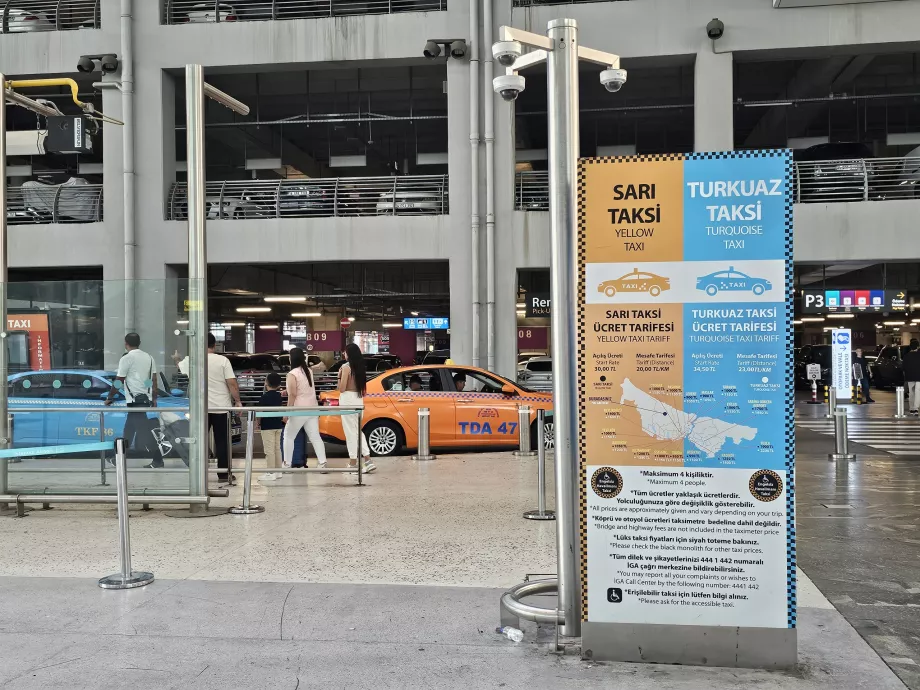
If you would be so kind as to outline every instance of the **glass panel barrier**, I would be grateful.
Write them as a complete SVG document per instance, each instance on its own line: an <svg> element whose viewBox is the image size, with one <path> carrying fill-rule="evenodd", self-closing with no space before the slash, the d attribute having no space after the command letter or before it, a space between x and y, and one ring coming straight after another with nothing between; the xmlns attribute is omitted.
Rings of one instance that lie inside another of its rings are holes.
<svg viewBox="0 0 920 690"><path fill-rule="evenodd" d="M10 363L7 376L8 406L13 422L12 445L5 453L9 493L84 494L115 494L112 440L123 435L129 442L128 475L130 492L183 496L190 492L192 474L200 465L196 444L189 442L190 415L187 388L180 385L179 365L192 348L188 330L189 280L121 281L86 280L63 282L22 282L9 284L8 321L5 341ZM140 341L136 351L126 346L128 332L136 333ZM126 319L126 301L134 301L133 315ZM131 407L157 407L157 411L130 412Z"/></svg>

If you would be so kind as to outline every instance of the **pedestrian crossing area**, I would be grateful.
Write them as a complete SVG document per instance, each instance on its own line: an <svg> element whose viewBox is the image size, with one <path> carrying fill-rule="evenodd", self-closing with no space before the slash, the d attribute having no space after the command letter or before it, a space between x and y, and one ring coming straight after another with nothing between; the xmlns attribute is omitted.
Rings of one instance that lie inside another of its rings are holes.
<svg viewBox="0 0 920 690"><path fill-rule="evenodd" d="M848 421L848 436L850 443L858 443L897 456L920 456L920 420L914 419L899 420L891 419L854 418L850 417ZM818 419L800 419L795 420L798 427L830 436L834 435L834 420Z"/></svg>

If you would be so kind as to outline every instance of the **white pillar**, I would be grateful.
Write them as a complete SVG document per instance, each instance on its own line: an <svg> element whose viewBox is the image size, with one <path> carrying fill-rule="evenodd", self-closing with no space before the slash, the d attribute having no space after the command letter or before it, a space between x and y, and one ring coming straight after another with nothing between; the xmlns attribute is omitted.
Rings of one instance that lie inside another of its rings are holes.
<svg viewBox="0 0 920 690"><path fill-rule="evenodd" d="M718 54L713 52L712 42L706 41L697 54L695 65L695 108L694 112L695 126L695 151L711 151L734 150L733 57L731 52Z"/></svg>

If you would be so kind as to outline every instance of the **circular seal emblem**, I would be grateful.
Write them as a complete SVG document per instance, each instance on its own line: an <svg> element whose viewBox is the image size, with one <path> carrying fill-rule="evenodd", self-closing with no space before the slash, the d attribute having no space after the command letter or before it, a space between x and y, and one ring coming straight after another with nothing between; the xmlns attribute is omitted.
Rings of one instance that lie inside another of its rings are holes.
<svg viewBox="0 0 920 690"><path fill-rule="evenodd" d="M783 483L781 478L778 473L770 470L759 470L753 474L749 482L749 489L752 495L758 500L764 502L769 502L778 498L783 493Z"/></svg>
<svg viewBox="0 0 920 690"><path fill-rule="evenodd" d="M623 487L623 480L621 474L615 469L611 467L602 467L594 472L591 479L591 486L596 495L602 498L614 498L620 493Z"/></svg>

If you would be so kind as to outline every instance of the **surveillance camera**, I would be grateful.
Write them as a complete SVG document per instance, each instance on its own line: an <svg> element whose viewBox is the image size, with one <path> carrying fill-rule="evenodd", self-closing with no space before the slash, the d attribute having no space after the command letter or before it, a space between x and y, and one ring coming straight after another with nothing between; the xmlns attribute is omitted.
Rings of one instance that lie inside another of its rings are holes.
<svg viewBox="0 0 920 690"><path fill-rule="evenodd" d="M117 56L113 54L106 54L101 57L100 64L101 71L106 74L115 72L118 70L119 64Z"/></svg>
<svg viewBox="0 0 920 690"><path fill-rule="evenodd" d="M493 44L492 50L493 56L502 66L509 67L522 55L522 47L519 41L500 41Z"/></svg>
<svg viewBox="0 0 920 690"><path fill-rule="evenodd" d="M619 91L627 81L627 71L622 69L609 69L601 72L600 77L601 82L608 92L614 93Z"/></svg>
<svg viewBox="0 0 920 690"><path fill-rule="evenodd" d="M467 49L467 45L465 41L461 40L455 40L450 45L450 54L452 58L457 59L462 59L466 55Z"/></svg>
<svg viewBox="0 0 920 690"><path fill-rule="evenodd" d="M708 23L706 29L708 37L712 40L719 40L723 35L725 30L725 26L723 22L716 18Z"/></svg>
<svg viewBox="0 0 920 690"><path fill-rule="evenodd" d="M516 75L506 75L497 77L493 79L493 90L501 96L505 101L510 102L514 101L525 88L525 80L523 76Z"/></svg>
<svg viewBox="0 0 920 690"><path fill-rule="evenodd" d="M96 71L96 66L94 60L87 56L81 56L78 61L77 66L78 71L86 73L90 73Z"/></svg>
<svg viewBox="0 0 920 690"><path fill-rule="evenodd" d="M422 54L429 59L434 59L440 56L441 52L441 48L440 44L430 40L426 42L426 44Z"/></svg>

